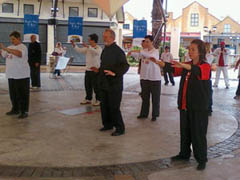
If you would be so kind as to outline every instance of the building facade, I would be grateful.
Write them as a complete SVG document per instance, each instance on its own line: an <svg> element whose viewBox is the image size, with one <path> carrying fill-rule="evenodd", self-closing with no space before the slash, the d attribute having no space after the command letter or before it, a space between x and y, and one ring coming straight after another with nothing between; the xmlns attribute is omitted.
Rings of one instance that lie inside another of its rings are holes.
<svg viewBox="0 0 240 180"><path fill-rule="evenodd" d="M240 24L234 20L230 17L227 17L222 20L219 19L213 15L209 13L208 9L196 1L186 7L182 9L182 15L177 18L173 19L173 12L168 13L167 34L170 39L171 35L172 29L176 28L180 30L180 41L182 46L187 47L194 38L202 39L208 42L211 42L213 47L214 48L218 47L220 42L223 41L225 42L227 47L231 49L234 54L239 54L240 50Z"/></svg>
<svg viewBox="0 0 240 180"><path fill-rule="evenodd" d="M58 2L56 20L56 31L52 22L54 1L55 0L2 0L0 2L0 27L1 31L0 38L0 42L5 44L6 46L10 44L9 39L9 33L15 30L19 31L23 35L24 18L24 14L32 14L39 15L39 38L42 48L42 64L46 64L49 55L53 52L56 42L62 42L63 46L67 47L67 52L66 56L70 57L74 57L73 63L80 65L85 65L85 60L84 56L77 54L72 50L71 45L67 43L68 23L68 17L72 17L77 16L83 17L83 41L87 42L88 35L92 33L96 33L99 37L99 41L100 45L103 45L102 36L104 29L110 27L114 29L116 33L117 37L117 43L121 44L121 30L118 26L118 20L123 21L116 16L110 20L108 16L90 0L78 1L80 0L59 0ZM0 63L4 63L4 59L0 59ZM123 15L118 17L125 17ZM121 10L122 14L124 12Z"/></svg>

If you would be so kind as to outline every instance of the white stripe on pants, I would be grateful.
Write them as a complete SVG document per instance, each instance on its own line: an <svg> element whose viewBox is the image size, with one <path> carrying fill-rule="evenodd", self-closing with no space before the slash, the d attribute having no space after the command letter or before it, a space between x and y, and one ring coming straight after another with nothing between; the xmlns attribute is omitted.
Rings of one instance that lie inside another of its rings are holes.
<svg viewBox="0 0 240 180"><path fill-rule="evenodd" d="M214 85L217 86L218 85L221 73L222 70L224 78L224 79L226 87L230 86L229 85L229 83L228 72L227 67L223 67L217 66L216 73L216 77Z"/></svg>

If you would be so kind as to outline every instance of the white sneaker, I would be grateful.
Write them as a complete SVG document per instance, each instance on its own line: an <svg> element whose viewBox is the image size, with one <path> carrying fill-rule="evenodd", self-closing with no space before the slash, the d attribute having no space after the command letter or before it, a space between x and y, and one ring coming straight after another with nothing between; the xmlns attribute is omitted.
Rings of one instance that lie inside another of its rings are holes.
<svg viewBox="0 0 240 180"><path fill-rule="evenodd" d="M91 101L89 100L84 99L80 104L84 105L87 104L91 104Z"/></svg>
<svg viewBox="0 0 240 180"><path fill-rule="evenodd" d="M97 100L91 104L94 106L99 106L100 105L100 101Z"/></svg>

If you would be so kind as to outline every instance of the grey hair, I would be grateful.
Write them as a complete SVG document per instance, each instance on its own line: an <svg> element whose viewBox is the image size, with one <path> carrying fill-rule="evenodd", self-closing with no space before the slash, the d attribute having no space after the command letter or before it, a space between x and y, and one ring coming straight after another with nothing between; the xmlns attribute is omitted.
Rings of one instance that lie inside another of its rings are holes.
<svg viewBox="0 0 240 180"><path fill-rule="evenodd" d="M114 31L113 30L108 28L107 30L106 28L104 32L109 32L114 39L115 40L116 35Z"/></svg>

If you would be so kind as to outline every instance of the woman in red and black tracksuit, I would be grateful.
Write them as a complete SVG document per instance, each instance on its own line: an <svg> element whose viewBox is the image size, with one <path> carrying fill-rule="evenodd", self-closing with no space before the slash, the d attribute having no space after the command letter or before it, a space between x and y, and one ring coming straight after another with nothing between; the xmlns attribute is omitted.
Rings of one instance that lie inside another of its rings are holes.
<svg viewBox="0 0 240 180"><path fill-rule="evenodd" d="M206 55L205 45L203 41L197 39L192 41L189 50L189 54L192 61L186 63L182 63L174 61L173 60L172 65L165 64L164 62L157 62L161 67L168 66L172 66L167 68L172 68L174 76L181 76L180 85L178 95L178 107L180 111L180 127L181 143L180 152L178 155L171 158L174 161L190 160L189 159L191 155L191 151L190 147L192 143L194 156L198 163L197 170L201 170L205 169L207 160L207 141L206 137L208 124L208 113L209 97L210 93L209 89L210 69L211 68L209 64L205 62L205 53Z"/></svg>
<svg viewBox="0 0 240 180"><path fill-rule="evenodd" d="M198 163L197 170L201 170L205 169L206 164L207 160L207 138L206 138L208 123L208 116L209 94L210 96L209 88L210 70L211 68L209 64L205 62L205 56L206 52L204 42L197 39L192 41L190 46L189 53L190 57L192 61L186 64L178 62L174 62L173 69L174 67L174 76L181 75L181 79L180 84L178 95L178 107L180 111L180 126L181 142L180 153L176 156L172 157L172 160L189 160L191 153L190 145L192 144L194 156Z"/></svg>

